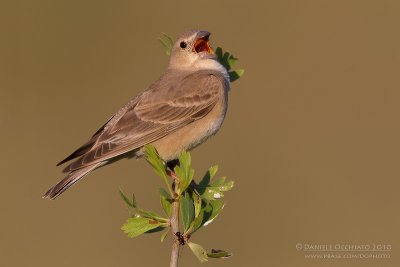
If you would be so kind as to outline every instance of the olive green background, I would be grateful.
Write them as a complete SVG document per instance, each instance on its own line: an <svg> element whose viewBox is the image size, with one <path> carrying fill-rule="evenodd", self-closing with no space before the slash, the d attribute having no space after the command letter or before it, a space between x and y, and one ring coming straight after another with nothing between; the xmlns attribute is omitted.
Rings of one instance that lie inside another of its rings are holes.
<svg viewBox="0 0 400 267"><path fill-rule="evenodd" d="M228 260L211 260L202 266L400 266L399 208L400 148L399 98L400 78L400 1L194 1L0 1L0 136L1 140L0 233L0 266L168 266L171 240L160 243L158 233L129 240L119 229L129 215L118 194L118 187L135 194L142 207L161 212L158 203L158 188L163 184L144 161L124 160L96 171L55 201L42 200L41 195L62 177L61 170L54 165L80 145L120 107L154 81L166 69L167 60L156 38L164 31L175 36L188 29L199 28L211 31L212 45L227 48L240 58L238 66L246 69L245 77L232 84L228 114L222 129L215 137L192 152L197 178L212 164L219 163L220 173L236 181L234 189L226 195L227 205L219 218L191 238L206 248L227 249L235 254ZM305 259L306 252L296 249L296 244L370 244L391 244L390 259ZM201 266L185 246L181 266Z"/></svg>

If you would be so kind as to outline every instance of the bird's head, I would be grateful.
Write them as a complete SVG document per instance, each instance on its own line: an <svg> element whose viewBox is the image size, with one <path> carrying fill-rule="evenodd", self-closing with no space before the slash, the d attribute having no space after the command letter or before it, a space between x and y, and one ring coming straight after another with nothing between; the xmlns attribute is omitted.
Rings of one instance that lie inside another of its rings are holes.
<svg viewBox="0 0 400 267"><path fill-rule="evenodd" d="M172 48L171 53L169 64L169 69L179 69L186 70L200 69L206 67L204 66L215 64L217 57L214 52L209 42L210 32L201 30L191 30L184 33L177 39Z"/></svg>

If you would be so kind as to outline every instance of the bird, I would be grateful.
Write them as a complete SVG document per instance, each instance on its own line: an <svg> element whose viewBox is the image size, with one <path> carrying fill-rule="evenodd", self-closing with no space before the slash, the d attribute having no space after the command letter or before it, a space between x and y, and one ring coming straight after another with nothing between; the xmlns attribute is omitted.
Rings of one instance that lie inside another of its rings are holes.
<svg viewBox="0 0 400 267"><path fill-rule="evenodd" d="M62 172L67 174L61 181L49 189L42 197L53 200L81 179L94 170L123 158L141 158L144 154L144 146L149 144L155 147L163 161L168 163L176 160L183 149L190 150L203 143L210 137L217 133L225 118L228 106L228 93L230 89L229 75L226 69L219 61L209 41L210 32L203 30L190 30L181 34L172 46L168 66L165 72L158 79L139 95L135 96L125 105L121 108L102 126L93 135L89 140L60 162L56 166L69 162Z"/></svg>

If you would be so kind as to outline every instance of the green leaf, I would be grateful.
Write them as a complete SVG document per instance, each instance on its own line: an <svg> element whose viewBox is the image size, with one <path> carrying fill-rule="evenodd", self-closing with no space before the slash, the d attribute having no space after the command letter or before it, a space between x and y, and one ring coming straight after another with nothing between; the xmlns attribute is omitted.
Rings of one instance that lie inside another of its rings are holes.
<svg viewBox="0 0 400 267"><path fill-rule="evenodd" d="M227 60L228 63L231 69L232 69L235 64L238 60L238 58L236 58L232 55L230 55Z"/></svg>
<svg viewBox="0 0 400 267"><path fill-rule="evenodd" d="M212 200L219 199L223 197L225 197L224 196L223 192L218 188L220 187L207 187L205 191L201 196L203 198L208 200Z"/></svg>
<svg viewBox="0 0 400 267"><path fill-rule="evenodd" d="M154 146L150 145L146 145L144 146L145 150L146 159L148 162L153 168L157 175L159 175L164 181L171 195L173 194L171 187L168 180L168 175L166 171L165 163L164 162L160 157L157 151Z"/></svg>
<svg viewBox="0 0 400 267"><path fill-rule="evenodd" d="M230 82L233 82L237 80L242 76L243 76L244 72L244 69L240 69L233 71L229 71L228 73L230 77Z"/></svg>
<svg viewBox="0 0 400 267"><path fill-rule="evenodd" d="M218 170L218 165L215 165L209 168L209 169L203 177L199 184L197 185L196 189L199 193L201 195L203 194L206 188L209 184L211 180L215 175Z"/></svg>
<svg viewBox="0 0 400 267"><path fill-rule="evenodd" d="M201 209L199 214L194 220L190 229L190 234L191 234L195 232L201 227L204 222L204 209Z"/></svg>
<svg viewBox="0 0 400 267"><path fill-rule="evenodd" d="M226 179L225 175L224 177L221 177L215 180L214 180L212 184L209 184L213 187L219 187L224 185Z"/></svg>
<svg viewBox="0 0 400 267"><path fill-rule="evenodd" d="M230 55L230 53L229 52L225 52L220 60L222 65L229 71L231 69L231 65L230 67L228 59Z"/></svg>
<svg viewBox="0 0 400 267"><path fill-rule="evenodd" d="M165 165L164 161L161 159L157 151L154 146L148 145L144 145L145 149L146 159L153 168L155 170L156 174L163 178L168 176L166 172Z"/></svg>
<svg viewBox="0 0 400 267"><path fill-rule="evenodd" d="M222 200L212 200L214 201L209 201L209 203L203 205L200 213L198 217L196 217L190 230L190 233L193 233L200 229L203 226L205 226L211 223L217 216L222 210L224 206L224 204Z"/></svg>
<svg viewBox="0 0 400 267"><path fill-rule="evenodd" d="M173 200L172 200L170 195L162 188L159 189L160 195L160 203L165 213L168 217L171 217L172 206Z"/></svg>
<svg viewBox="0 0 400 267"><path fill-rule="evenodd" d="M169 56L170 56L170 50L167 45L165 41L161 38L158 38L159 41L163 48L166 55Z"/></svg>
<svg viewBox="0 0 400 267"><path fill-rule="evenodd" d="M167 40L168 45L169 43L169 47L173 47L174 42L173 38L169 35L165 33L163 33L163 35Z"/></svg>
<svg viewBox="0 0 400 267"><path fill-rule="evenodd" d="M167 35L168 34L163 33L163 36L159 38L158 39L164 50L164 51L168 57L171 53L171 52L173 45L174 42L171 36Z"/></svg>
<svg viewBox="0 0 400 267"><path fill-rule="evenodd" d="M183 194L180 201L180 211L185 232L189 229L192 222L194 218L194 213L195 213L194 209L194 205L193 201L188 192L185 192L184 196Z"/></svg>
<svg viewBox="0 0 400 267"><path fill-rule="evenodd" d="M207 253L208 257L213 258L227 258L232 256L233 255L232 253L221 250L217 250L213 249L212 248L211 253Z"/></svg>
<svg viewBox="0 0 400 267"><path fill-rule="evenodd" d="M160 226L165 225L155 220L149 219L150 218L136 217L132 217L134 218L129 218L126 222L121 228L128 236L132 238L140 235L148 231L156 228Z"/></svg>
<svg viewBox="0 0 400 267"><path fill-rule="evenodd" d="M168 229L162 234L160 238L161 240L161 242L163 242L168 234L170 230L170 228L166 228Z"/></svg>
<svg viewBox="0 0 400 267"><path fill-rule="evenodd" d="M230 181L228 182L223 185L219 187L221 191L225 191L224 192L228 191L232 189L234 185L234 181Z"/></svg>
<svg viewBox="0 0 400 267"><path fill-rule="evenodd" d="M205 188L202 188L198 191L201 192L201 197L208 200L213 200L222 198L224 195L223 191L224 192L231 190L234 185L234 181L230 181L225 183L226 178L225 177L221 177L211 184Z"/></svg>
<svg viewBox="0 0 400 267"><path fill-rule="evenodd" d="M177 176L179 179L178 189L177 191L178 195L179 195L186 190L186 189L190 184L192 180L194 175L194 171L192 167L191 166L191 158L190 153L186 152L188 151L183 150L178 157L180 165L175 167L175 172Z"/></svg>
<svg viewBox="0 0 400 267"><path fill-rule="evenodd" d="M223 52L221 47L217 47L215 51L215 53L217 56L219 60L220 62L223 56Z"/></svg>
<svg viewBox="0 0 400 267"><path fill-rule="evenodd" d="M129 199L124 193L120 187L119 189L119 193L124 202L129 206L127 207L136 208L136 202L134 194L132 194L132 200Z"/></svg>
<svg viewBox="0 0 400 267"><path fill-rule="evenodd" d="M161 222L168 222L169 219L161 217L161 216L154 212L148 211L143 210L139 208L137 208L137 213L142 217L147 218Z"/></svg>
<svg viewBox="0 0 400 267"><path fill-rule="evenodd" d="M202 201L199 195L195 192L193 192L192 197L193 195L193 200L195 213L194 217L197 218L199 215L201 211Z"/></svg>
<svg viewBox="0 0 400 267"><path fill-rule="evenodd" d="M160 232L164 230L164 229L168 227L168 225L164 223L162 225L150 230L146 231L145 234Z"/></svg>
<svg viewBox="0 0 400 267"><path fill-rule="evenodd" d="M216 54L220 63L229 71L231 68L230 63L229 65L229 61L230 53L228 52L224 52L221 47L217 47L216 52Z"/></svg>
<svg viewBox="0 0 400 267"><path fill-rule="evenodd" d="M202 263L208 261L208 257L207 253L203 247L199 245L192 242L189 242L187 243L190 248L195 255L199 260Z"/></svg>
<svg viewBox="0 0 400 267"><path fill-rule="evenodd" d="M222 210L224 206L224 202L221 200L210 200L208 204L204 209L204 214L203 219L202 226L206 226L212 222L219 214Z"/></svg>

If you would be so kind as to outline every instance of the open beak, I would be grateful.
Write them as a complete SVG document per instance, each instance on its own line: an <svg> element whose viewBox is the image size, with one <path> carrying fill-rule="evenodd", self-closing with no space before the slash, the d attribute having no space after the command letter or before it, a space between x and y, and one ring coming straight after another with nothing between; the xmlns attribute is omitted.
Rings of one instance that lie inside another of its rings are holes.
<svg viewBox="0 0 400 267"><path fill-rule="evenodd" d="M213 55L215 54L209 42L209 38L210 34L206 34L206 35L201 37L196 40L194 45L193 48L193 52L199 53L202 52L206 52Z"/></svg>

